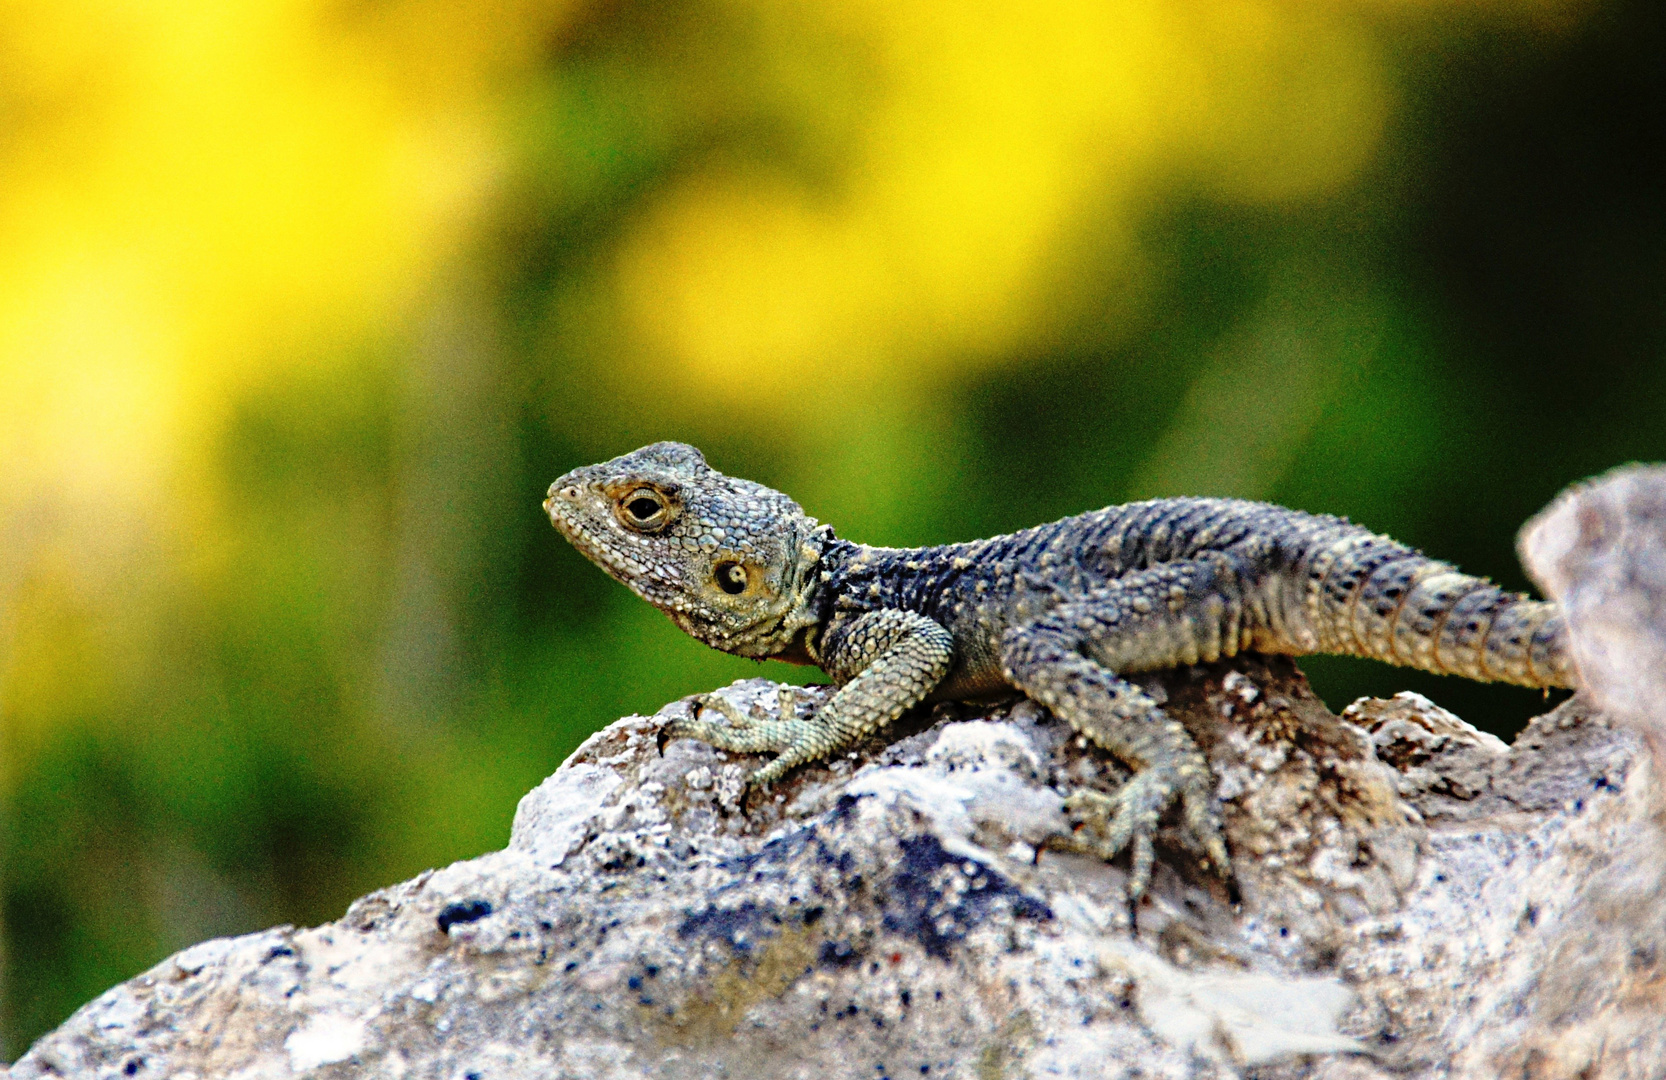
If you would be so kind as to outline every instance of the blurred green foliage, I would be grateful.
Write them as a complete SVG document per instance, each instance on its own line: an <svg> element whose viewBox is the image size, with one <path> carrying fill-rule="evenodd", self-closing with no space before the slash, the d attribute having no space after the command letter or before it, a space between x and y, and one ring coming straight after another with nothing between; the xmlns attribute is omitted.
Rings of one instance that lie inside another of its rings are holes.
<svg viewBox="0 0 1666 1080"><path fill-rule="evenodd" d="M790 15L725 4L622 2L580 8L504 96L505 177L409 322L317 343L318 355L237 388L195 474L223 515L156 534L123 555L107 589L91 596L23 558L0 562L6 667L3 1041L8 1059L95 994L201 937L332 919L359 893L502 845L518 798L603 723L742 676L803 680L817 673L707 652L559 542L537 504L562 471L668 437L699 444L716 467L783 488L852 539L898 545L970 539L1149 494L1236 494L1345 515L1513 587L1527 587L1511 550L1516 527L1567 483L1626 460L1660 458L1666 443L1666 175L1655 144L1666 121L1666 16L1651 2L1612 3L1549 26L1460 12L1370 25L1392 93L1376 149L1353 171L1288 198L1246 198L1174 165L1132 214L1073 210L1050 288L1026 315L933 348L897 347L854 375L849 352L810 357L783 378L750 360L710 373L630 322L614 276L665 201L702 177L763 175L829 202L862 183L862 141L891 69L857 30L792 36ZM1413 688L1506 737L1542 705L1536 694L1319 657L1302 665L1329 704Z"/></svg>

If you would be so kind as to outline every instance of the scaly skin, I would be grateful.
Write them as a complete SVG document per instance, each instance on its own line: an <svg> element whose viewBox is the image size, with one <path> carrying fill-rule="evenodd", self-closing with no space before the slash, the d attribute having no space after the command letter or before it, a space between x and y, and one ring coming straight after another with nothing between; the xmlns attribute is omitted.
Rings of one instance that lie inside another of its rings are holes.
<svg viewBox="0 0 1666 1080"><path fill-rule="evenodd" d="M978 698L1018 688L1135 771L1115 796L1079 790L1066 803L1091 837L1062 840L1110 859L1131 850L1130 896L1137 898L1148 883L1158 818L1177 799L1187 836L1217 872L1230 872L1208 765L1187 732L1124 675L1229 657L1242 650L1288 654L1345 653L1443 673L1537 687L1575 686L1563 620L1552 604L1509 593L1341 519L1240 500L1176 498L1116 506L988 540L919 549L873 548L839 539L780 492L712 471L693 447L661 442L611 461L575 470L553 483L544 506L556 528L592 560L706 644L738 655L820 665L838 689L813 717L797 718L786 694L776 719L748 718L718 698L704 698L726 721L676 720L665 731L739 752L779 752L750 782L768 784L799 764L830 757L924 701Z"/></svg>

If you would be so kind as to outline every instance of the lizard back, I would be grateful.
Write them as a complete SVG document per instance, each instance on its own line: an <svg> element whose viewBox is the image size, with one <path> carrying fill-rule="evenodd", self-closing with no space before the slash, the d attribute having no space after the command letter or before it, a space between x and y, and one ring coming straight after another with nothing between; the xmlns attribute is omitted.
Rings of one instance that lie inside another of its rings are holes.
<svg viewBox="0 0 1666 1080"><path fill-rule="evenodd" d="M1246 649L1298 655L1319 652L1362 656L1442 674L1537 687L1576 686L1563 620L1553 604L1510 592L1344 519L1243 500L1173 497L1119 505L994 538L921 549L873 548L841 541L826 553L833 607L850 613L894 607L918 611L950 627L964 647L977 648L976 636L998 636L1004 629L1145 570L1212 557L1220 590L1236 593L1246 613L1230 635L1199 625L1193 645L1198 659L1210 660ZM1148 664L1124 657L1123 670L1168 666L1178 661L1156 657Z"/></svg>

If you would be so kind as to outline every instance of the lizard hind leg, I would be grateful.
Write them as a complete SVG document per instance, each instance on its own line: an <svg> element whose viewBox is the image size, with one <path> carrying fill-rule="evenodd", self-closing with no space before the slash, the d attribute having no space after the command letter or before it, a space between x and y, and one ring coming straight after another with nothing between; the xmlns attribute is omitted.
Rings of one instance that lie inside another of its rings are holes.
<svg viewBox="0 0 1666 1080"><path fill-rule="evenodd" d="M1108 860L1128 849L1131 857L1129 896L1137 900L1149 882L1153 839L1161 813L1178 800L1185 838L1217 874L1230 880L1230 866L1210 769L1191 736L1149 696L1096 658L1142 656L1141 668L1169 666L1236 651L1240 605L1232 591L1220 592L1217 574L1188 574L1184 565L1139 572L1006 633L1002 643L1003 668L1012 683L1071 724L1077 731L1133 768L1136 774L1113 795L1084 790L1073 793L1065 804L1072 817L1085 826L1092 839L1066 837L1057 846L1093 852Z"/></svg>

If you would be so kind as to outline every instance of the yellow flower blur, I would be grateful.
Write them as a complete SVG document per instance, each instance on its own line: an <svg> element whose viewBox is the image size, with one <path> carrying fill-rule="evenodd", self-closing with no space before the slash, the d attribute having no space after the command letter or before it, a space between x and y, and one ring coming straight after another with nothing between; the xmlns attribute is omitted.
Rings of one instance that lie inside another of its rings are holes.
<svg viewBox="0 0 1666 1080"><path fill-rule="evenodd" d="M778 22L831 37L855 36L871 50L871 110L847 148L848 178L835 193L814 192L754 169L710 170L671 194L626 242L620 256L619 289L641 335L644 360L684 372L703 400L727 407L809 385L847 394L850 382L915 378L924 368L998 356L1072 298L1070 275L1083 258L1139 287L1137 252L1125 238L1154 189L1172 187L1178 174L1216 196L1259 202L1293 202L1329 192L1356 174L1378 144L1393 94L1362 6L1215 0L1207 3L1091 2L1030 5L918 2L794 7L791 16L762 3Z"/></svg>
<svg viewBox="0 0 1666 1080"><path fill-rule="evenodd" d="M995 478L1017 489L1047 471L1061 500L1156 494L1273 495L1403 317L1346 250L1252 251L1258 293L1148 369L1115 350L1148 330L1178 255L1146 248L1150 224L1174 208L1315 212L1372 188L1406 111L1405 51L1473 20L1556 28L1583 14L1583 0L612 0L0 0L0 815L0 947L37 935L41 948L0 950L0 1041L31 1037L103 988L191 940L280 921L329 918L348 896L495 842L519 795L595 724L733 674L636 604L555 541L536 513L540 485L567 468L657 437L697 440L725 467L781 486L859 539L929 538L997 507L954 490L977 446L1021 447L1042 427L1122 431L1103 403L1163 383L1131 407L1163 429L1015 465ZM1098 411L1075 408L1076 350L1110 374ZM1011 430L983 440L972 399L991 386ZM1418 440L1373 430L1346 436L1365 449ZM1010 394L1046 357L1034 381L1053 397Z"/></svg>

